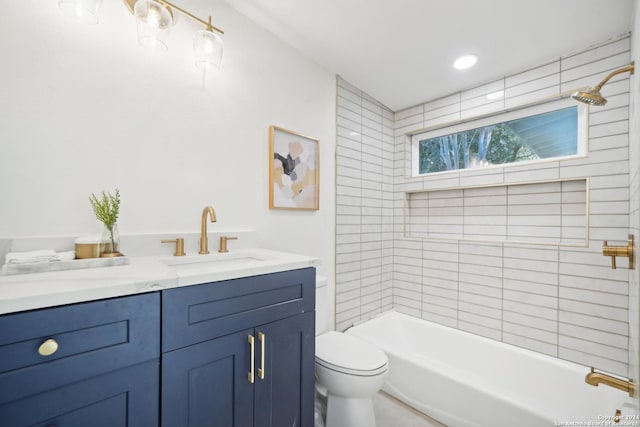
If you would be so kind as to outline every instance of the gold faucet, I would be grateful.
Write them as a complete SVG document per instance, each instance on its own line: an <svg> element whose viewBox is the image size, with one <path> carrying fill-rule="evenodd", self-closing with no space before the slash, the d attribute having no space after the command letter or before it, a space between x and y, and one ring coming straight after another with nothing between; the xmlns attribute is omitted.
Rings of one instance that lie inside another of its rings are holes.
<svg viewBox="0 0 640 427"><path fill-rule="evenodd" d="M632 380L625 380L614 377L600 372L596 372L592 366L590 371L585 378L585 382L593 386L597 386L601 383L611 387L613 387L628 393L630 397L633 397L635 393L635 388L634 384Z"/></svg>
<svg viewBox="0 0 640 427"><path fill-rule="evenodd" d="M211 222L216 222L216 215L214 209L210 206L206 206L203 210L202 214L201 223L201 230L200 247L199 254L209 254L208 245L207 229L207 225L206 220L209 215Z"/></svg>

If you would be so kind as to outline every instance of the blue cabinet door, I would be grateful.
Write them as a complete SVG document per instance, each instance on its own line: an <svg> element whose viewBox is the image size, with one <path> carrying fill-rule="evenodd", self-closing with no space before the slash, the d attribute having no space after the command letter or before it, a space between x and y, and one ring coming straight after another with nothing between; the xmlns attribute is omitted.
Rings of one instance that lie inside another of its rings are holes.
<svg viewBox="0 0 640 427"><path fill-rule="evenodd" d="M253 427L253 386L248 379L248 373L250 369L251 352L248 337L253 334L253 328L166 353L162 357L162 378L161 421L163 427Z"/></svg>
<svg viewBox="0 0 640 427"><path fill-rule="evenodd" d="M256 369L264 369L262 375L257 376L255 388L255 427L314 427L314 388L315 336L314 332L315 312L311 312L291 317L255 328L256 342ZM262 356L262 344L264 344L264 360Z"/></svg>
<svg viewBox="0 0 640 427"><path fill-rule="evenodd" d="M5 404L0 406L0 426L11 427L148 427L159 426L159 361L158 359L116 371Z"/></svg>

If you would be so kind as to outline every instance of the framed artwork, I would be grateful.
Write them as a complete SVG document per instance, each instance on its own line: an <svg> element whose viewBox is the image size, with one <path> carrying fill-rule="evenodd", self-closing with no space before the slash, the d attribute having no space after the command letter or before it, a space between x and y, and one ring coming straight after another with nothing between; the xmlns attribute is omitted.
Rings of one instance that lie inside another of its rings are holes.
<svg viewBox="0 0 640 427"><path fill-rule="evenodd" d="M306 136L275 126L269 126L269 209L284 209L319 210L319 143L318 139Z"/></svg>

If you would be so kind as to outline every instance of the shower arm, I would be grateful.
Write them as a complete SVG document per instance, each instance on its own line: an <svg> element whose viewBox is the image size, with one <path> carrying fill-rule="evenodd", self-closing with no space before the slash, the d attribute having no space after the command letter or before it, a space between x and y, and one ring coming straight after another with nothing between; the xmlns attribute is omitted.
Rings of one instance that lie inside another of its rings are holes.
<svg viewBox="0 0 640 427"><path fill-rule="evenodd" d="M599 84L594 87L594 90L598 91L615 75L629 71L632 76L634 73L635 66L635 62L633 60L629 65L620 69L616 70L612 72L603 79Z"/></svg>

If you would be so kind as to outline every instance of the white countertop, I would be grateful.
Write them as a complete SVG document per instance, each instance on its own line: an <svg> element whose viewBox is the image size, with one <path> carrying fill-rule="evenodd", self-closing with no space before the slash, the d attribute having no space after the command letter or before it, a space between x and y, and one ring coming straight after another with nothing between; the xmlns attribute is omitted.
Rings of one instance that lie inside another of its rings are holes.
<svg viewBox="0 0 640 427"><path fill-rule="evenodd" d="M183 257L154 256L148 257L131 257L129 265L6 276L0 276L0 314L3 314L73 303L121 296L191 285L225 280L317 266L321 263L319 259L306 256L262 249L242 249L224 254L214 253L208 255L190 255ZM173 266L167 265L175 262L183 264Z"/></svg>

